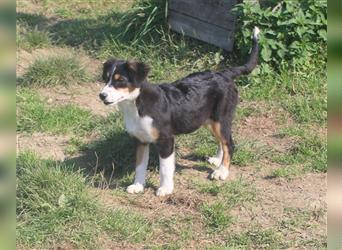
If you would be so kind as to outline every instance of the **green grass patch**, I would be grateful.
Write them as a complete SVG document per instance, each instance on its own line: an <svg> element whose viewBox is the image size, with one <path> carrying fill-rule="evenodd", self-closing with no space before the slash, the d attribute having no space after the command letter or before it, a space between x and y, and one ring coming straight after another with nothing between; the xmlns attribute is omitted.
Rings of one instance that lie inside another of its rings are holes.
<svg viewBox="0 0 342 250"><path fill-rule="evenodd" d="M314 215L312 211L295 208L291 207L287 207L285 208L284 209L284 215L285 215L281 221L280 222L280 226L281 228L289 230L293 232L297 232L300 230L306 230L314 225L310 222L310 221Z"/></svg>
<svg viewBox="0 0 342 250"><path fill-rule="evenodd" d="M186 246L189 240L194 239L195 235L194 236L195 231L193 230L194 222L192 216L180 214L179 215L170 217L165 217L157 218L157 220L154 224L155 232L159 232L165 237L165 241L170 242L174 242L167 247L163 245L163 248L151 248L153 249L179 249ZM146 247L149 248L151 247Z"/></svg>
<svg viewBox="0 0 342 250"><path fill-rule="evenodd" d="M210 232L222 230L230 226L233 222L233 217L229 214L232 209L237 206L242 206L252 202L256 200L256 189L248 183L239 178L239 179L221 184L215 182L200 184L195 184L201 193L205 193L210 194L217 197L217 201L211 204L202 204L201 209L200 209L203 216L207 228Z"/></svg>
<svg viewBox="0 0 342 250"><path fill-rule="evenodd" d="M310 210L305 209L296 207L285 207L283 211L283 216L279 219L278 226L279 230L288 234L298 234L301 232L308 232L302 237L298 237L292 241L284 241L284 248L294 248L299 246L301 247L317 249L326 249L327 241L326 235L315 236L315 239L313 236L320 225L320 221L325 220L324 215L326 214L326 210L322 208L318 209Z"/></svg>
<svg viewBox="0 0 342 250"><path fill-rule="evenodd" d="M42 99L32 90L25 88L21 88L17 93L17 131L30 133L37 132L48 132L56 134L72 134L83 135L91 131L96 128L99 119L93 115L90 112L73 105L68 105L52 107L46 105Z"/></svg>
<svg viewBox="0 0 342 250"><path fill-rule="evenodd" d="M271 101L275 104L280 106L289 113L296 122L305 124L308 123L316 123L320 125L325 125L327 118L327 78L326 69L319 67L310 71L291 71L288 69L284 69L279 72L274 71L268 74L257 75L255 73L248 77L240 79L238 82L242 85L248 85L245 87L240 89L240 93L243 99L252 100L266 100Z"/></svg>
<svg viewBox="0 0 342 250"><path fill-rule="evenodd" d="M250 116L259 114L261 112L258 107L252 106L238 106L236 111L235 120L241 120L241 119L250 117Z"/></svg>
<svg viewBox="0 0 342 250"><path fill-rule="evenodd" d="M220 201L218 201L212 204L203 204L200 209L204 219L205 224L207 228L210 232L214 232L223 230L231 225L233 221L233 217L229 214L226 207L224 203Z"/></svg>
<svg viewBox="0 0 342 250"><path fill-rule="evenodd" d="M301 126L299 127L293 127L282 129L280 133L282 135L294 138L297 142L285 153L280 153L272 154L271 160L280 164L289 165L296 164L303 165L305 170L317 172L327 172L327 140L322 136L306 127Z"/></svg>
<svg viewBox="0 0 342 250"><path fill-rule="evenodd" d="M272 229L267 229L255 228L253 229L249 229L248 231L240 233L232 234L228 237L227 242L227 247L234 249L281 249L281 237L279 233Z"/></svg>
<svg viewBox="0 0 342 250"><path fill-rule="evenodd" d="M108 209L99 203L96 197L89 194L85 179L80 171L75 171L74 166L67 165L48 160L41 160L31 153L26 152L20 154L17 160L17 176L18 180L17 193L17 241L18 245L31 248L52 248L66 244L78 248L96 248L98 238L108 235L108 238L113 241L142 242L147 238L151 231L149 222L143 216L121 209Z"/></svg>
<svg viewBox="0 0 342 250"><path fill-rule="evenodd" d="M285 110L289 112L296 122L301 123L312 123L325 124L327 119L327 100L325 95L325 99L319 94L315 95L309 96L297 96L281 101L281 105Z"/></svg>
<svg viewBox="0 0 342 250"><path fill-rule="evenodd" d="M18 25L17 28L17 44L18 48L29 50L33 50L33 49L50 47L52 43L51 42L51 38L50 34L46 31L39 30L36 26L32 29L26 27L22 25Z"/></svg>
<svg viewBox="0 0 342 250"><path fill-rule="evenodd" d="M297 176L299 176L302 172L303 174L303 169L299 168L301 167L295 166L290 165L288 166L280 167L276 169L272 170L272 171L270 175L272 177L282 177L287 179L290 180Z"/></svg>
<svg viewBox="0 0 342 250"><path fill-rule="evenodd" d="M29 67L26 72L23 76L21 80L21 84L28 86L37 86L41 87L61 85L71 85L84 83L92 79L80 61L78 60L76 55L52 55L45 58L40 58L35 60Z"/></svg>
<svg viewBox="0 0 342 250"><path fill-rule="evenodd" d="M232 162L234 165L241 166L245 166L258 160L264 149L258 145L256 145L256 143L248 141L240 141L236 146L235 151L232 158Z"/></svg>
<svg viewBox="0 0 342 250"><path fill-rule="evenodd" d="M238 205L243 205L244 203L251 202L256 200L256 189L252 185L240 178L237 179L232 181L226 182L222 184L214 182L211 182L203 184L197 184L197 187L201 193L207 193L216 196L223 199L225 203L227 208L232 208Z"/></svg>

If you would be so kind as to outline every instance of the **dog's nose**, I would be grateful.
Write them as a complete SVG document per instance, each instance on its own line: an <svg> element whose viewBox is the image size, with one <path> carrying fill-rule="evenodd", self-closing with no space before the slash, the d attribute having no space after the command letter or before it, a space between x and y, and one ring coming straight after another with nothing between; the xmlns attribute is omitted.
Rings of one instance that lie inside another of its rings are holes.
<svg viewBox="0 0 342 250"><path fill-rule="evenodd" d="M99 95L99 96L101 100L105 100L108 95L107 93L101 92Z"/></svg>

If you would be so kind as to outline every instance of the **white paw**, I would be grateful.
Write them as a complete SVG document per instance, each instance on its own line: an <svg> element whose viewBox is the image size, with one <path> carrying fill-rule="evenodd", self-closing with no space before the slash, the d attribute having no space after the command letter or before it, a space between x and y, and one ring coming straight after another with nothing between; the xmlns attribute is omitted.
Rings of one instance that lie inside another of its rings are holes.
<svg viewBox="0 0 342 250"><path fill-rule="evenodd" d="M225 180L229 175L229 170L225 167L221 166L219 167L212 172L210 176L211 179L220 180Z"/></svg>
<svg viewBox="0 0 342 250"><path fill-rule="evenodd" d="M170 194L173 192L173 188L165 187L159 187L156 193L156 195L160 197L163 196Z"/></svg>
<svg viewBox="0 0 342 250"><path fill-rule="evenodd" d="M127 189L126 189L128 193L132 194L136 193L140 193L144 191L144 186L142 184L138 183L137 184L133 184L127 187Z"/></svg>
<svg viewBox="0 0 342 250"><path fill-rule="evenodd" d="M209 163L214 165L218 167L219 167L222 161L222 159L217 157L209 157L207 160Z"/></svg>

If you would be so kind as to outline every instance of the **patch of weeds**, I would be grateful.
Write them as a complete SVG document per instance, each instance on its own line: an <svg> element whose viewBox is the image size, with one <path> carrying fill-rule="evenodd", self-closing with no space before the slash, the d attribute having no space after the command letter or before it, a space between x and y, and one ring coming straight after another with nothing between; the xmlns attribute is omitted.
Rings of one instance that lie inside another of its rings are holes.
<svg viewBox="0 0 342 250"><path fill-rule="evenodd" d="M294 232L299 229L303 229L303 230L307 229L312 226L312 223L310 222L311 218L313 215L313 213L307 210L300 209L298 208L297 208L288 207L284 208L284 213L285 217L280 221L280 227L289 230L294 231Z"/></svg>
<svg viewBox="0 0 342 250"><path fill-rule="evenodd" d="M290 180L295 177L303 173L303 171L300 167L296 166L289 165L289 166L280 167L276 169L272 170L271 174L269 175L272 177L282 177L287 179Z"/></svg>
<svg viewBox="0 0 342 250"><path fill-rule="evenodd" d="M239 205L243 205L246 203L256 200L256 189L246 182L239 178L238 180L227 182L221 185L214 183L208 183L199 186L200 192L204 193L208 193L218 197L218 201L212 204L202 204L201 211L204 217L204 220L209 230L209 231L213 231L223 229L229 226L232 222L233 217L229 215L230 210Z"/></svg>
<svg viewBox="0 0 342 250"><path fill-rule="evenodd" d="M256 192L257 194L255 187L253 186L249 183L241 178L238 178L240 179L234 181L228 182L223 185L221 191L222 189L221 193L228 207L232 208L238 205L242 205L245 203L251 202L256 200Z"/></svg>
<svg viewBox="0 0 342 250"><path fill-rule="evenodd" d="M205 193L210 194L214 196L217 196L222 190L221 186L215 183L206 183L208 184L201 185L199 189L199 190L201 193Z"/></svg>
<svg viewBox="0 0 342 250"><path fill-rule="evenodd" d="M264 230L260 228L261 229L251 229L246 232L239 233L230 235L227 241L227 246L236 249L281 249L280 241L281 243L281 237L275 230L269 229Z"/></svg>
<svg viewBox="0 0 342 250"><path fill-rule="evenodd" d="M280 102L282 107L291 114L295 121L302 123L316 123L322 125L326 124L327 116L327 75L324 67L317 67L316 70L306 72L284 69L279 72L273 71L267 74L263 74L255 76L252 75L246 78L242 78L238 80L239 84L244 84L245 81L248 85L248 86L239 89L243 99L256 100L270 100Z"/></svg>
<svg viewBox="0 0 342 250"><path fill-rule="evenodd" d="M108 234L110 238L114 237L118 242L122 241L126 241L134 243L144 242L152 232L150 222L141 215L135 213L131 211L120 209L108 210L104 221L101 221L101 226L104 231Z"/></svg>
<svg viewBox="0 0 342 250"><path fill-rule="evenodd" d="M18 26L17 35L17 46L22 49L31 50L39 48L43 48L51 46L51 40L50 35L48 32L39 30L37 27L33 28L34 29L29 29L21 25Z"/></svg>
<svg viewBox="0 0 342 250"><path fill-rule="evenodd" d="M282 107L291 114L295 121L299 123L312 123L325 124L327 119L327 99L323 99L320 95L314 95L310 96L297 96L282 101L281 104Z"/></svg>
<svg viewBox="0 0 342 250"><path fill-rule="evenodd" d="M307 240L305 240L301 239L298 244L300 246L304 246L308 248L324 250L329 248L327 248L328 243L327 236L322 236L318 238L305 239Z"/></svg>
<svg viewBox="0 0 342 250"><path fill-rule="evenodd" d="M238 106L235 117L236 120L240 120L244 118L250 117L252 114L256 114L260 112L256 107L249 106L243 107L245 106Z"/></svg>
<svg viewBox="0 0 342 250"><path fill-rule="evenodd" d="M21 81L22 84L28 86L37 86L41 87L61 85L81 84L87 82L92 79L80 61L78 60L76 55L52 55L45 58L41 58L37 59L31 64L22 78Z"/></svg>
<svg viewBox="0 0 342 250"><path fill-rule="evenodd" d="M204 221L209 231L212 232L224 230L232 224L233 217L226 212L228 212L226 207L224 203L220 201L210 204L203 204L200 209L202 214L204 218Z"/></svg>
<svg viewBox="0 0 342 250"><path fill-rule="evenodd" d="M72 155L81 150L86 148L86 144L84 143L80 137L72 137L68 142L68 144L65 149L64 152L70 155Z"/></svg>
<svg viewBox="0 0 342 250"><path fill-rule="evenodd" d="M84 135L84 134L92 131L97 125L98 118L93 116L90 111L85 110L73 105L68 105L53 107L47 107L45 104L34 91L22 87L17 93L17 131L30 133L37 132L49 132L57 134L71 134Z"/></svg>
<svg viewBox="0 0 342 250"><path fill-rule="evenodd" d="M55 10L55 14L63 18L68 18L72 17L74 13L69 9L64 7L60 7Z"/></svg>
<svg viewBox="0 0 342 250"><path fill-rule="evenodd" d="M98 245L97 241L100 235L106 234L116 241L141 242L147 238L151 231L150 225L148 221L140 215L120 209L107 209L100 205L98 200L88 192L88 188L85 179L80 171L75 171L74 166L63 164L48 160L42 160L32 153L25 152L19 155L17 161L17 176L18 180L17 195L17 240L19 245L30 248L53 248L64 243L70 243L76 248L96 248Z"/></svg>
<svg viewBox="0 0 342 250"><path fill-rule="evenodd" d="M297 143L284 154L274 154L270 159L280 164L300 164L304 165L304 169L307 170L317 172L327 172L327 142L325 138L314 132L308 128L302 126L300 127L292 127L281 130L281 134L283 134L290 137L294 137L296 139Z"/></svg>
<svg viewBox="0 0 342 250"><path fill-rule="evenodd" d="M249 183L245 181L241 178L239 179L223 183L224 184L219 184L215 182L212 182L198 185L199 191L203 193L207 193L211 194L215 196L219 196L225 203L226 209L230 209L238 205L242 205L247 202L251 202L256 200L256 189Z"/></svg>
<svg viewBox="0 0 342 250"><path fill-rule="evenodd" d="M315 232L317 227L319 226L319 217L323 217L326 212L322 208L318 210L307 210L299 208L291 207L285 207L284 210L284 216L279 220L278 224L279 229L283 231L287 234L301 234L301 232ZM326 235L320 235L321 240L316 236L317 238L313 239L312 235L306 234L302 237L298 237L295 241L287 242L288 247L294 247L299 246L304 247L315 247L315 249L323 249L323 246L326 245Z"/></svg>
<svg viewBox="0 0 342 250"><path fill-rule="evenodd" d="M235 151L232 158L232 162L234 165L241 166L245 166L257 160L259 156L258 155L256 152L256 150L257 146L254 143L250 142L241 142L236 146Z"/></svg>
<svg viewBox="0 0 342 250"><path fill-rule="evenodd" d="M164 236L165 237L169 237L173 239L176 237L177 239L178 247L177 249L184 243L189 240L193 238L193 218L189 216L171 216L173 217L163 218L159 219L155 225L156 226L160 227Z"/></svg>

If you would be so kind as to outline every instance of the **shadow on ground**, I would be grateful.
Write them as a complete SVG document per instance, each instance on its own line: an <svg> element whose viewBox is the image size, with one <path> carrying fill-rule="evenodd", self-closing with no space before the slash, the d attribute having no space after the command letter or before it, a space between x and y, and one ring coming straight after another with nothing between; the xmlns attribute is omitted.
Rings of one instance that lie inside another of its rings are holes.
<svg viewBox="0 0 342 250"><path fill-rule="evenodd" d="M65 45L74 47L80 46L90 50L102 45L105 40L112 36L116 37L123 32L123 27L119 26L118 22L122 17L124 13L113 12L109 15L101 16L96 19L59 19L55 17L51 17L49 18L43 15L30 13L18 12L17 15L17 22L26 26L32 29L39 28L37 29L46 31L50 33L55 45Z"/></svg>
<svg viewBox="0 0 342 250"><path fill-rule="evenodd" d="M69 158L62 163L73 166L77 172L81 169L83 174L90 180L94 180L94 186L101 186L104 182L110 188L115 188L119 186L125 187L130 184L134 175L132 175L135 169L135 154L137 141L122 130L121 132L114 132L109 136L103 139L93 142L81 151L78 156ZM184 169L188 169L190 168L196 171L205 172L209 174L212 172L212 169L201 162L202 158L195 155L180 156L176 165L176 172L181 174ZM157 171L159 162L157 150L154 144L150 144L150 153L148 169L151 171ZM191 164L191 167L185 166L179 162L181 160L189 160L194 161L199 161L199 164Z"/></svg>
<svg viewBox="0 0 342 250"><path fill-rule="evenodd" d="M105 181L111 187L124 186L130 184L131 180L129 177L135 169L135 154L137 141L125 132L114 132L109 136L102 140L98 140L86 146L86 148L82 149L78 156L69 158L63 162L64 164L73 165L76 170L82 169L82 171L87 178L92 179L100 174L101 176L99 182ZM150 150L149 169L153 171L157 169L158 163L158 155L154 145L151 145Z"/></svg>

